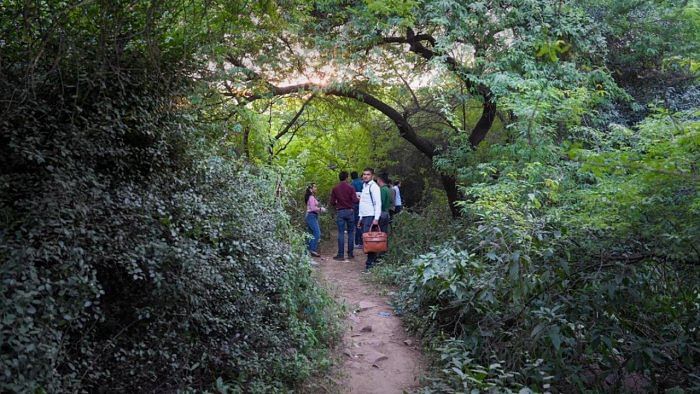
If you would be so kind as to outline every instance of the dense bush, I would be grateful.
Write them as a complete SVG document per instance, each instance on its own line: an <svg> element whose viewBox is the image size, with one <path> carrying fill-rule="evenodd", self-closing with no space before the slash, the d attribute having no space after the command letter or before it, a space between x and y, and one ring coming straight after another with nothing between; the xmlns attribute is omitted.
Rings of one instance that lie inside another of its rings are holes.
<svg viewBox="0 0 700 394"><path fill-rule="evenodd" d="M459 239L465 235L465 223L454 220L446 206L446 202L443 198L419 211L405 209L400 214L393 217L390 232L390 247L387 253L379 259L374 278L380 282L388 284L400 284L408 278L409 264L417 255L421 254L435 246L441 245L446 241Z"/></svg>
<svg viewBox="0 0 700 394"><path fill-rule="evenodd" d="M401 271L408 275L396 304L407 314L407 322L425 336L440 356L441 372L425 391L462 392L474 389L519 390L526 386L537 391L660 391L676 387L699 390L700 340L700 308L698 304L700 220L697 162L700 158L700 129L695 111L673 115L662 111L632 129L616 126L606 133L581 132L562 148L544 142L535 147L520 139L509 145L494 145L479 153L482 163L463 170L462 177L471 181L464 193L474 198L462 206L468 224L462 231L466 233L423 252ZM395 234L412 231L416 240L424 236L418 227L399 221ZM408 260L402 257L387 261L394 264Z"/></svg>
<svg viewBox="0 0 700 394"><path fill-rule="evenodd" d="M333 338L332 321L326 310L330 302L312 283L302 244L284 224L286 217L274 201L265 201L261 196L270 195L269 181L218 163L215 168L201 170L201 180L172 182L172 178L144 187L128 185L115 189L77 188L65 193L66 200L59 199L55 190L50 194L31 198L56 205L55 216L70 217L80 210L79 223L65 222L58 225L43 217L45 210L22 211L17 200L11 216L24 219L21 226L8 226L10 231L3 240L3 313L2 330L7 348L3 350L4 387L19 391L33 387L53 391L110 387L116 390L157 390L190 387L207 388L218 375L245 387L257 384L291 385L309 375L320 348ZM26 218L37 224L27 229Z"/></svg>
<svg viewBox="0 0 700 394"><path fill-rule="evenodd" d="M193 30L189 36L180 35L186 24L173 20L180 13L151 8L151 2L82 4L74 7L63 4L8 2L3 4L0 76L0 95L6 98L0 121L0 387L0 392L169 392L182 389L204 390L228 388L234 391L286 391L310 375L325 359L323 352L337 331L331 301L313 282L301 238L289 225L275 175L216 157L207 157L186 98L194 68Z"/></svg>

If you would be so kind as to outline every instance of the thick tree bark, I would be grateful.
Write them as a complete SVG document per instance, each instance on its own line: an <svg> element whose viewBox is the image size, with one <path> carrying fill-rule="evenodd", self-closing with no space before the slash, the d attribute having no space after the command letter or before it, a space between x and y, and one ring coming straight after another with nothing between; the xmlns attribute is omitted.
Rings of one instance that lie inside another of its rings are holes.
<svg viewBox="0 0 700 394"><path fill-rule="evenodd" d="M464 198L457 187L456 177L449 175L441 174L441 180L446 193L447 198L452 216L456 218L461 216L461 212L456 203Z"/></svg>
<svg viewBox="0 0 700 394"><path fill-rule="evenodd" d="M496 104L493 102L490 94L484 96L484 102L482 105L482 115L472 130L469 139L470 144L472 149L475 149L478 145L486 136L493 124L494 119L496 118L497 110Z"/></svg>

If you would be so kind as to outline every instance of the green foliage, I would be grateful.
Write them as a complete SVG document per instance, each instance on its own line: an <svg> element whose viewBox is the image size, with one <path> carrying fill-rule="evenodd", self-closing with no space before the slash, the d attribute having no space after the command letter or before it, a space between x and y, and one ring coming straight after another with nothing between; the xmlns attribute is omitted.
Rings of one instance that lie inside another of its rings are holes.
<svg viewBox="0 0 700 394"><path fill-rule="evenodd" d="M610 49L608 62L613 70L623 78L629 78L638 75L652 74L665 71L678 71L691 65L687 60L697 59L700 39L700 7L697 1L681 1L615 0L586 1L584 5L599 23L608 43Z"/></svg>
<svg viewBox="0 0 700 394"><path fill-rule="evenodd" d="M457 169L469 198L461 208L472 225L462 229L465 234L423 251L400 271L406 278L397 305L407 316L406 321L427 338L439 355L440 371L425 391L454 392L476 390L520 391L525 386L537 391L594 389L603 391L658 390L676 387L697 389L698 341L698 250L699 197L696 164L699 160L697 111L677 114L660 111L632 129L612 127L610 133L581 133L571 137L573 142L559 147L538 135L539 145L531 145L525 136L514 136L514 143L491 145L471 154L465 166ZM399 221L395 233L411 230L410 224ZM389 259L390 265L406 260Z"/></svg>
<svg viewBox="0 0 700 394"><path fill-rule="evenodd" d="M700 159L700 124L697 119L698 111L676 114L661 109L657 114L648 117L634 130L618 127L613 128L610 133L602 138L595 150L571 149L569 155L585 160L581 171L593 175L597 181L595 187L583 189L571 197L578 201L579 209L587 211L588 215L577 218L577 226L608 229L617 232L620 237L635 239L642 243L640 253L662 256L680 262L694 262L700 260L700 251L697 246L700 242L700 196L697 164Z"/></svg>
<svg viewBox="0 0 700 394"><path fill-rule="evenodd" d="M295 136L287 148L276 158L275 163L284 168L298 168L307 182L315 182L319 188L319 200L326 205L332 188L338 181L338 173L343 170L350 172L355 171L361 173L362 169L370 163L370 153L373 146L370 133L363 125L354 123L348 114L332 114L339 109L328 106L322 106L313 110L319 120L312 125L307 125L302 135Z"/></svg>
<svg viewBox="0 0 700 394"><path fill-rule="evenodd" d="M336 309L328 296L314 284L301 236L290 226L285 207L284 176L212 154L202 129L195 129L199 118L184 98L190 91L198 53L210 44L209 30L201 24L211 16L198 1L165 8L150 2L69 4L4 2L0 28L4 35L0 93L9 100L0 119L0 280L3 286L0 295L0 392L205 391L228 386L232 392L286 392L328 363L325 350L338 334Z"/></svg>
<svg viewBox="0 0 700 394"><path fill-rule="evenodd" d="M700 202L698 187L699 129L697 108L678 114L659 109L635 127L607 124L615 105L631 99L616 83L652 74L679 76L681 83L689 82L697 66L698 2L642 1L390 1L279 3L265 0L250 2L3 2L0 95L6 98L0 120L0 324L1 391L156 391L285 392L329 363L324 350L338 336L337 311L326 293L314 286L302 236L294 230L305 182L316 181L323 202L340 169L357 170L368 164L399 168L423 164L398 147L399 136L379 131L395 127L363 105L307 96L281 104L270 99L243 106L236 92L253 90L262 80L233 80L242 69L223 66L244 59L289 82L303 72L320 81L324 70L394 106L417 131L442 148L433 162L440 173L456 176L464 196L461 221L449 221L427 172L409 174L425 183L423 212L403 212L394 222L390 248L379 268L379 279L402 286L396 307L438 354L439 371L425 391L655 391L700 388L699 318ZM498 104L500 120L477 150L471 149L467 132L477 121L483 98ZM430 55L385 42L406 40L415 31Z"/></svg>
<svg viewBox="0 0 700 394"><path fill-rule="evenodd" d="M560 56L566 53L571 47L571 45L562 40L557 40L551 41L542 42L537 52L536 56L539 58L545 58L552 62L557 62Z"/></svg>
<svg viewBox="0 0 700 394"><path fill-rule="evenodd" d="M441 355L441 374L431 384L435 391L493 390L626 391L639 384L642 390L663 390L677 385L696 390L698 373L697 236L697 128L694 114L652 117L632 129L606 124L615 105L631 102L629 93L616 84L623 79L608 70L623 72L638 60L642 71L693 64L697 39L695 3L633 1L629 2L465 1L444 0L416 2L316 2L300 20L315 22L293 27L309 35L315 46L354 85L396 105L421 135L435 140L442 148L434 163L439 172L456 176L467 199L460 205L467 222L444 227L440 215L407 213L396 218L391 248L379 270L379 279L403 286L397 308L406 313L407 321L429 339ZM468 143L468 131L477 118L465 108L472 102L477 109L486 97L497 103L505 129L489 135L476 151ZM411 50L386 43L408 41L413 32L421 37ZM378 138L386 153L392 139ZM419 88L410 85L416 75L423 77ZM392 165L392 158L382 157L380 162ZM674 46L673 34L684 42ZM319 151L309 157L324 157Z"/></svg>
<svg viewBox="0 0 700 394"><path fill-rule="evenodd" d="M458 224L453 222L444 200L440 199L422 210L420 214L414 211L405 209L399 214L394 216L392 220L390 246L389 250L380 261L375 270L375 278L380 282L396 285L403 283L407 277L405 270L418 253L429 249L434 245L440 244L450 237L456 238L459 231L462 227ZM442 231L449 228L451 231Z"/></svg>
<svg viewBox="0 0 700 394"><path fill-rule="evenodd" d="M377 0L365 0L367 10L373 14L378 16L383 19L386 18L389 25L392 26L411 26L415 21L414 13L417 3L415 0L387 0L383 1Z"/></svg>

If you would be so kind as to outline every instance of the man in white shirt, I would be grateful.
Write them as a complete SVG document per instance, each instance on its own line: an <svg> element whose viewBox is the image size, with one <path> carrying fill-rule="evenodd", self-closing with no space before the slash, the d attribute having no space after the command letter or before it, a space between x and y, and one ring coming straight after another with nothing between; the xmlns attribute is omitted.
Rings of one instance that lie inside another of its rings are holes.
<svg viewBox="0 0 700 394"><path fill-rule="evenodd" d="M381 213L381 195L379 186L373 181L374 170L368 167L364 169L362 174L363 186L360 198L359 209L359 214L360 220L357 226L362 230L362 234L369 231L374 226L378 226ZM375 262L377 258L377 253L368 253L367 256L366 266L364 272L368 272Z"/></svg>

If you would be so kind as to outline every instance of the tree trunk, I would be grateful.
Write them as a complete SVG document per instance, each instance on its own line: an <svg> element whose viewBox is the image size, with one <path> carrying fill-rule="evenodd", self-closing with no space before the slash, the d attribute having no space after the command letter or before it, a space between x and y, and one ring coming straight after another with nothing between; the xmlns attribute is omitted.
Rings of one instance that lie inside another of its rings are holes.
<svg viewBox="0 0 700 394"><path fill-rule="evenodd" d="M482 114L479 120L472 130L469 139L470 144L472 149L475 149L478 145L484 139L491 128L497 113L497 107L490 94L484 95L484 100Z"/></svg>
<svg viewBox="0 0 700 394"><path fill-rule="evenodd" d="M441 180L446 193L451 213L454 218L461 217L461 212L456 203L462 199L461 194L458 189L455 177L449 175L441 174Z"/></svg>
<svg viewBox="0 0 700 394"><path fill-rule="evenodd" d="M438 153L438 147L429 140L419 136L411 124L396 110L375 97L365 92L334 90L330 90L325 93L339 96L353 98L366 104L378 110L392 120L398 129L400 136L410 143L417 149L427 157L431 159ZM455 176L440 174L441 180L446 193L451 213L454 218L461 216L461 212L457 206L457 202L461 200L462 196L457 187ZM495 115L495 105L493 106L494 113L486 116L490 118L489 129ZM484 135L488 132L488 128L485 129Z"/></svg>

